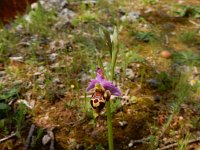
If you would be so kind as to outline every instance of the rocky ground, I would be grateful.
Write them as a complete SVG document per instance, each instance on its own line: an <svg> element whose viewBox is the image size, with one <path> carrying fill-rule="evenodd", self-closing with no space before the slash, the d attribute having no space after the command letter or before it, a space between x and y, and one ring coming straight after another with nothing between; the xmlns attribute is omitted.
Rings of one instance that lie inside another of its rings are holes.
<svg viewBox="0 0 200 150"><path fill-rule="evenodd" d="M84 93L91 78L95 77L95 70L98 65L97 55L101 56L105 72L109 78L110 73L109 54L105 41L101 38L99 30L103 25L111 34L116 25L119 30L120 48L115 70L115 84L121 89L123 97L112 97L112 104L114 141L115 150L141 150L146 149L159 150L172 149L185 150L189 149L194 150L200 150L200 97L199 93L200 87L199 77L200 73L200 57L199 53L200 47L200 0L175 1L171 0L119 0L115 1L99 0L74 1L70 0L41 0L31 5L25 16L19 16L12 22L1 27L0 32L0 119L0 149L34 149L76 149L81 150L85 149L98 150L108 149L106 115L104 109L97 118L90 105L90 93Z"/></svg>

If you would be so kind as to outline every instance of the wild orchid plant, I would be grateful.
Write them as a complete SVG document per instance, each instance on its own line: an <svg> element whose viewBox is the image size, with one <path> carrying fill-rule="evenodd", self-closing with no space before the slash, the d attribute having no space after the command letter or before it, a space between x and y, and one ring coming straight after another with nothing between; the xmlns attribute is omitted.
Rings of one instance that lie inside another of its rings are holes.
<svg viewBox="0 0 200 150"><path fill-rule="evenodd" d="M99 112L104 108L106 101L109 101L111 95L121 96L121 94L120 90L109 81L106 80L104 76L103 72L101 68L97 68L96 71L96 78L91 80L91 81L88 86L86 90L88 91L92 89L96 90L95 91L92 96L91 102L91 106L95 109L96 112Z"/></svg>
<svg viewBox="0 0 200 150"><path fill-rule="evenodd" d="M107 120L108 130L108 134L109 150L114 150L113 140L112 123L112 118L110 104L110 99L111 95L121 96L122 95L120 91L117 87L112 84L112 82L114 78L114 70L117 56L119 49L118 41L118 37L117 28L114 28L114 32L111 40L111 37L109 33L105 28L101 28L100 33L105 41L109 49L111 58L111 81L108 81L105 78L102 68L97 68L96 71L96 78L91 80L86 90L89 91L92 89L94 89L94 93L93 93L91 101L91 105L94 109L95 111L99 113L104 107L106 103ZM101 66L103 66L102 63Z"/></svg>

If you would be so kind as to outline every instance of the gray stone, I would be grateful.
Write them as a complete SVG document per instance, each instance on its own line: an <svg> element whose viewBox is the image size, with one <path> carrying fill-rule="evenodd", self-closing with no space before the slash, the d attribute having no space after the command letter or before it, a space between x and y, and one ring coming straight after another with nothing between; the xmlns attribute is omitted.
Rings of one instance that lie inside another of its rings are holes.
<svg viewBox="0 0 200 150"><path fill-rule="evenodd" d="M133 80L135 78L135 74L132 69L128 68L126 70L126 77L131 80Z"/></svg>
<svg viewBox="0 0 200 150"><path fill-rule="evenodd" d="M93 4L93 5L97 3L97 1L95 0L86 0L81 3L88 4Z"/></svg>
<svg viewBox="0 0 200 150"><path fill-rule="evenodd" d="M67 22L70 22L73 17L75 16L75 12L72 11L66 8L65 8L57 15L61 18L67 20Z"/></svg>
<svg viewBox="0 0 200 150"><path fill-rule="evenodd" d="M48 144L51 140L51 137L47 134L43 136L42 141L43 146L44 145Z"/></svg>
<svg viewBox="0 0 200 150"><path fill-rule="evenodd" d="M159 101L163 98L159 95L155 95L153 98L155 102L161 102Z"/></svg>
<svg viewBox="0 0 200 150"><path fill-rule="evenodd" d="M123 129L128 125L127 121L120 121L118 122L121 128Z"/></svg>
<svg viewBox="0 0 200 150"><path fill-rule="evenodd" d="M65 0L40 0L39 2L42 6L43 8L44 6L45 10L49 11L53 10L58 11L62 10L64 6L68 4L69 3Z"/></svg>
<svg viewBox="0 0 200 150"><path fill-rule="evenodd" d="M9 57L10 60L18 62L23 62L23 57L19 56L20 57Z"/></svg>
<svg viewBox="0 0 200 150"><path fill-rule="evenodd" d="M31 9L36 10L38 7L38 3L36 2L31 4Z"/></svg>
<svg viewBox="0 0 200 150"><path fill-rule="evenodd" d="M131 140L128 145L128 146L130 149L133 145L134 141L132 140Z"/></svg>
<svg viewBox="0 0 200 150"><path fill-rule="evenodd" d="M58 55L57 53L53 53L48 56L50 61L53 62L55 61Z"/></svg>
<svg viewBox="0 0 200 150"><path fill-rule="evenodd" d="M133 12L129 12L127 15L123 15L121 18L122 21L126 21L133 22L137 21L137 20L140 16L140 12L135 11L131 11Z"/></svg>
<svg viewBox="0 0 200 150"><path fill-rule="evenodd" d="M0 77L4 76L5 74L6 76L6 72L4 71L0 71Z"/></svg>
<svg viewBox="0 0 200 150"><path fill-rule="evenodd" d="M148 79L147 81L146 79L146 83L152 88L158 88L159 84L160 84L158 80L154 79Z"/></svg>
<svg viewBox="0 0 200 150"><path fill-rule="evenodd" d="M57 29L58 29L64 26L65 24L70 23L71 23L71 22L75 17L76 13L66 8L65 8L60 12L58 14L58 21L55 25L54 27Z"/></svg>
<svg viewBox="0 0 200 150"><path fill-rule="evenodd" d="M80 144L76 145L76 150L84 150L84 145L83 144Z"/></svg>

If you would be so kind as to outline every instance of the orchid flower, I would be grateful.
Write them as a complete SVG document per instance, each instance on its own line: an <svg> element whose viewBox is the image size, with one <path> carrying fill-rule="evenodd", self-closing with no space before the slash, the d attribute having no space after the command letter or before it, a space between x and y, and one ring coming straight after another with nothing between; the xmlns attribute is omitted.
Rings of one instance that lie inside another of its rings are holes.
<svg viewBox="0 0 200 150"><path fill-rule="evenodd" d="M120 88L118 88L109 81L106 80L104 76L103 72L101 68L97 68L96 71L96 78L91 80L91 81L88 86L86 90L87 90L87 92L91 90L92 89L94 89L99 86L103 88L103 89L107 91L107 90L109 91L111 95L120 96L122 95L119 89Z"/></svg>

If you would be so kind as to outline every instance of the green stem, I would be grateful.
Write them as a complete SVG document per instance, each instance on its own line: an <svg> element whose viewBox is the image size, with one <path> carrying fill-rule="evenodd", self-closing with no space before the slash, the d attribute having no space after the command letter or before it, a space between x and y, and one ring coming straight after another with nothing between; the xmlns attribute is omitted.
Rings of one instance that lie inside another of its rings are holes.
<svg viewBox="0 0 200 150"><path fill-rule="evenodd" d="M111 68L111 81L115 80L114 79L114 67L116 66L112 65Z"/></svg>
<svg viewBox="0 0 200 150"><path fill-rule="evenodd" d="M113 137L112 122L112 117L110 104L110 100L109 100L106 105L107 115L107 119L108 133L108 138L109 146L109 150L114 150ZM111 74L111 79L113 82L114 76L114 66L112 63Z"/></svg>
<svg viewBox="0 0 200 150"><path fill-rule="evenodd" d="M110 100L109 100L106 105L107 113L107 119L108 133L108 138L109 146L109 150L114 150L113 139L112 123L112 116L110 106Z"/></svg>
<svg viewBox="0 0 200 150"><path fill-rule="evenodd" d="M113 36L113 40L112 47L109 48L111 48L110 50L112 51L111 60L111 79L113 82L114 78L114 70L116 61L119 48L118 45L119 47L118 42L118 35L117 28L115 28L114 31ZM112 122L112 117L110 105L110 100L109 100L106 105L107 113L107 117L108 133L109 149L110 150L114 150L113 137Z"/></svg>

